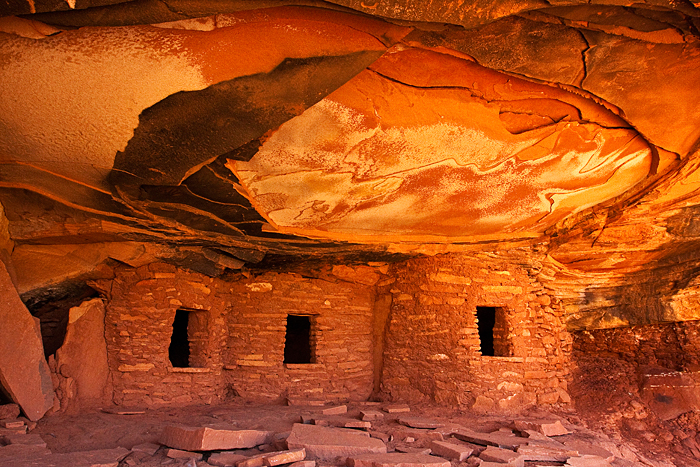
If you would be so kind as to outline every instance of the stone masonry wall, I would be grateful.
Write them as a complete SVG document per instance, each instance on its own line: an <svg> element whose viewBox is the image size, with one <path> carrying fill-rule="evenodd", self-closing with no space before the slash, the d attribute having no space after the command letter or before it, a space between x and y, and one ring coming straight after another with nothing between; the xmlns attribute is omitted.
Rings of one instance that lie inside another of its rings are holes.
<svg viewBox="0 0 700 467"><path fill-rule="evenodd" d="M180 270L168 264L153 263L136 269L119 267L115 272L116 276L113 281L99 284L100 288L108 290L108 299L105 328L110 368L113 376L114 400L117 404L130 405L153 405L175 403L210 403L222 397L226 393L222 376L223 360L221 351L228 332L223 314L230 306L230 297L225 293L222 282L203 275ZM169 360L169 348L176 311L181 308L197 310L207 314L209 337L202 350L197 352L200 359L197 363L202 368L173 368Z"/></svg>
<svg viewBox="0 0 700 467"><path fill-rule="evenodd" d="M561 322L562 310L536 279L538 271L509 260L486 254L474 256L452 254L411 260L395 265L390 273L393 277L378 284L378 295L390 294L392 298L387 334L382 389L393 400L420 400L471 406L478 410L515 409L529 405L568 402L567 383L571 338ZM505 311L505 326L511 355L500 357L481 356L476 314L477 306L503 307Z"/></svg>
<svg viewBox="0 0 700 467"><path fill-rule="evenodd" d="M682 322L669 323L577 332L572 333L574 338L573 345L574 351L589 354L611 354L621 359L640 366L650 365L663 367L679 371L698 371L700 367L700 321L686 321Z"/></svg>
<svg viewBox="0 0 700 467"><path fill-rule="evenodd" d="M126 405L212 403L233 392L249 399L275 399L283 396L324 399L366 399L373 389L372 337L373 287L334 280L307 279L295 274L268 274L248 279L239 274L229 282L178 269L168 264L153 263L137 269L125 267L117 268L114 281L100 281L93 284L108 296L105 321L109 364L113 378L115 403ZM283 364L287 314L310 316L314 364ZM173 368L168 351L173 331L173 323L177 309L190 309L190 363L189 368Z"/></svg>
<svg viewBox="0 0 700 467"><path fill-rule="evenodd" d="M236 392L246 398L275 398L283 395L292 398L317 399L346 399L365 400L373 391L372 325L374 296L372 287L331 280L307 279L295 274L278 274L270 273L230 285L236 300L227 318L230 334L226 356L227 381ZM285 325L288 314L310 316L313 364L284 364Z"/></svg>

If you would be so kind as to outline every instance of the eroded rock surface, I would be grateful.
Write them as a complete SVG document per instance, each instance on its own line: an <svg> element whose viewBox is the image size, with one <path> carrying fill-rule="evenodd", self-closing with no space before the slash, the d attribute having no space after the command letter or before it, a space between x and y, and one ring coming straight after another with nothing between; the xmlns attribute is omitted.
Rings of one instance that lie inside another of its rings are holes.
<svg viewBox="0 0 700 467"><path fill-rule="evenodd" d="M54 405L54 392L49 368L43 354L43 347L38 324L21 301L3 263L0 262L0 336L0 384L4 393L8 394L21 408L23 413L31 420L39 420Z"/></svg>

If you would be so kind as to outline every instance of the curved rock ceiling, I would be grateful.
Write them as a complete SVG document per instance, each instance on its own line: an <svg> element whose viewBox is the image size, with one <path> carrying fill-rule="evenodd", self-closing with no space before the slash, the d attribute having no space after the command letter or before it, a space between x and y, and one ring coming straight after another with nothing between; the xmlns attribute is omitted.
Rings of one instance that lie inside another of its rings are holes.
<svg viewBox="0 0 700 467"><path fill-rule="evenodd" d="M546 250L550 276L571 304L572 327L594 325L588 309L603 310L611 294L623 300L625 309L642 306L626 295L665 274L669 278L659 294L689 303L697 267L700 113L700 3L653 0L638 3L527 0L514 2L321 1L165 0L59 2L36 0L0 4L0 192L21 290L30 291L54 279L36 280L24 265L52 251L70 251L80 274L109 257L134 264L141 258L166 257L183 265L203 254L216 271L260 261L266 255L323 255L385 259L393 254L479 249L506 250L516 245ZM675 305L642 305L656 311L641 321L677 319L663 314Z"/></svg>

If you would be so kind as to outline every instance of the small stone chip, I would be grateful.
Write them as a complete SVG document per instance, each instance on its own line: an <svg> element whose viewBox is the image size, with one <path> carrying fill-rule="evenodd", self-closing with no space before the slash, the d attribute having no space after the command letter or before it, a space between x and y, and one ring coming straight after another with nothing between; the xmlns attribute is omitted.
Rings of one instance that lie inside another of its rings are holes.
<svg viewBox="0 0 700 467"><path fill-rule="evenodd" d="M317 463L313 460L304 460L302 461L295 462L289 465L289 467L315 467Z"/></svg>
<svg viewBox="0 0 700 467"><path fill-rule="evenodd" d="M20 420L0 420L0 426L1 426L8 429L16 429L20 428L25 427L25 425L24 421Z"/></svg>
<svg viewBox="0 0 700 467"><path fill-rule="evenodd" d="M232 452L221 452L212 454L207 461L210 464L219 467L223 467L234 466L240 461L246 459L246 456Z"/></svg>
<svg viewBox="0 0 700 467"><path fill-rule="evenodd" d="M429 419L426 418L416 417L400 416L397 421L401 424L409 427L423 429L434 429L444 427L444 423Z"/></svg>
<svg viewBox="0 0 700 467"><path fill-rule="evenodd" d="M391 414L398 413L406 413L410 412L410 408L408 405L404 404L399 404L397 405L391 405L384 408L384 411Z"/></svg>
<svg viewBox="0 0 700 467"><path fill-rule="evenodd" d="M299 449L291 450L274 453L267 455L263 458L264 465L268 467L272 467L284 464L292 463L297 462L304 460L306 456L306 452L304 448Z"/></svg>
<svg viewBox="0 0 700 467"><path fill-rule="evenodd" d="M133 452L143 452L151 456L152 456L157 452L160 447L160 445L152 443L144 443L133 446L131 450Z"/></svg>
<svg viewBox="0 0 700 467"><path fill-rule="evenodd" d="M346 422L344 425L345 428L349 428L362 429L367 430L371 428L371 423L367 421L353 420Z"/></svg>
<svg viewBox="0 0 700 467"><path fill-rule="evenodd" d="M369 421L382 419L384 418L384 414L383 413L376 410L362 410L361 412L360 410L361 418L364 421Z"/></svg>

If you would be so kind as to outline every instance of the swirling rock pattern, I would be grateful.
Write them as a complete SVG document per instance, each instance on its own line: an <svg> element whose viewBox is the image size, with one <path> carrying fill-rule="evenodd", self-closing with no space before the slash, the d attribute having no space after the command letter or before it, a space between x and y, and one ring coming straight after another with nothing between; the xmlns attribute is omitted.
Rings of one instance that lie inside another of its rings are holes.
<svg viewBox="0 0 700 467"><path fill-rule="evenodd" d="M267 0L261 2L176 0L54 2L35 0L0 4L0 202L3 206L3 254L20 290L30 294L52 284L83 279L109 259L139 265L159 258L212 276L251 263L326 255L340 262L378 260L404 255L460 249L507 250L513 244L545 250L549 263L541 277L567 305L570 329L691 318L696 293L700 152L700 11L697 2L639 2L624 8L615 2L539 1L464 2ZM52 248L60 265L36 277L23 264L45 260Z"/></svg>

